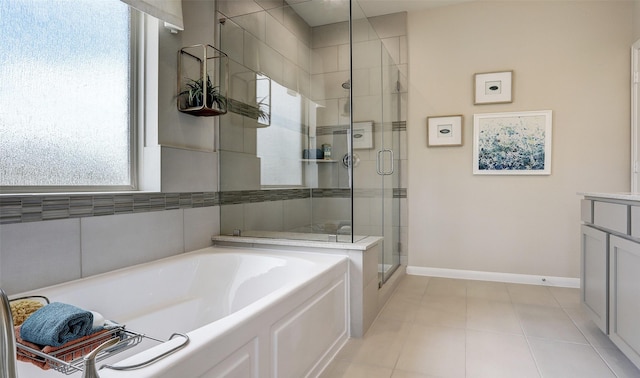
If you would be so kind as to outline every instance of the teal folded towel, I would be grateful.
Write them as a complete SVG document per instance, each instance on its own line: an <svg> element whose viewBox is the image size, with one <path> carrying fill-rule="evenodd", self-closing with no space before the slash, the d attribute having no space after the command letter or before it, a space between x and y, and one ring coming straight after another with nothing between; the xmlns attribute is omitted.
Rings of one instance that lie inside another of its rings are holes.
<svg viewBox="0 0 640 378"><path fill-rule="evenodd" d="M58 302L52 302L33 313L21 326L21 336L23 340L44 346L61 346L68 342L92 333L93 315L90 311L87 311L71 305Z"/></svg>

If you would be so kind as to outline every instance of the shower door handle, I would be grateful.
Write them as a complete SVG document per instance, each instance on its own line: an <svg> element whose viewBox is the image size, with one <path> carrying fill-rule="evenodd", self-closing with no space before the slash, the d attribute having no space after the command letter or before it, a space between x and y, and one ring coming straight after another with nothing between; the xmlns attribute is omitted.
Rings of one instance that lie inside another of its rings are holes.
<svg viewBox="0 0 640 378"><path fill-rule="evenodd" d="M393 150L389 149L382 149L377 152L376 168L378 175L392 175L394 172L394 155ZM384 161L383 161L385 153L389 153L390 157L390 170L386 171L384 169Z"/></svg>

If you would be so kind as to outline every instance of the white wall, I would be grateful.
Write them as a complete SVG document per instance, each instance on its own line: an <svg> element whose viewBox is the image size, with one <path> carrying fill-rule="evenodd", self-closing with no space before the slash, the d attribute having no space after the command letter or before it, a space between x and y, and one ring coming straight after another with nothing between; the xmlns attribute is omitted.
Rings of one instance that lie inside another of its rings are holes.
<svg viewBox="0 0 640 378"><path fill-rule="evenodd" d="M629 191L629 124L630 116L629 73L630 47L633 37L633 3L616 1L569 1L539 2L520 1L516 2L476 2L412 13L408 17L409 75L409 249L409 266L568 277L579 277L579 191ZM553 143L552 174L548 176L473 176L472 171L473 114L553 109ZM509 104L473 105L473 73L514 70L514 102ZM464 114L463 147L426 147L426 116Z"/></svg>

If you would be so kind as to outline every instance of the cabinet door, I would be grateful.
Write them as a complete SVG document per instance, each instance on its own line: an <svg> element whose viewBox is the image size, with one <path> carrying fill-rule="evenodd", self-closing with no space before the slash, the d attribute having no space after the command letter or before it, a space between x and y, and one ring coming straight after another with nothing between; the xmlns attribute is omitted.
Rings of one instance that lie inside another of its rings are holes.
<svg viewBox="0 0 640 378"><path fill-rule="evenodd" d="M640 368L640 244L611 235L610 241L610 338L618 347L634 364Z"/></svg>
<svg viewBox="0 0 640 378"><path fill-rule="evenodd" d="M608 287L609 281L608 276L609 272L608 261L608 234L604 232L582 224L581 229L581 298L583 306L590 317L599 328L606 334L608 334Z"/></svg>

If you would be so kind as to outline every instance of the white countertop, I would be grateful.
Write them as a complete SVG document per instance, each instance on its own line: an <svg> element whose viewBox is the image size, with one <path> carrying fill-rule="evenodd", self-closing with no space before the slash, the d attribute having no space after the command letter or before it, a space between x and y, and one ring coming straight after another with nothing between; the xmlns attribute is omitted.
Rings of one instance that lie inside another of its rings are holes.
<svg viewBox="0 0 640 378"><path fill-rule="evenodd" d="M586 197L590 197L608 199L612 199L632 201L640 201L640 193L622 192L611 193L593 192L579 192L576 194Z"/></svg>
<svg viewBox="0 0 640 378"><path fill-rule="evenodd" d="M311 240L298 239L302 235L298 233L272 232L264 232L264 235L257 236L253 235L249 236L237 236L219 235L211 237L213 242L225 242L249 244L275 245L320 248L351 250L361 250L363 251L380 242L384 238L375 236L365 236L353 243L343 242L331 242L318 240L318 235L313 235L317 240ZM252 232L254 235L258 232ZM324 235L325 239L328 236Z"/></svg>

